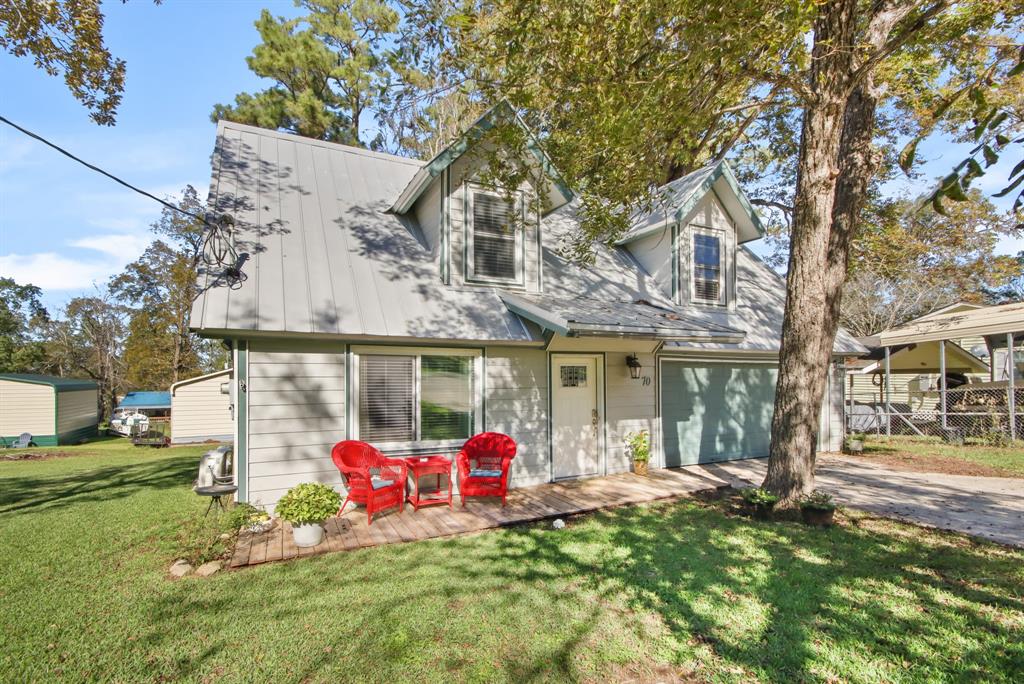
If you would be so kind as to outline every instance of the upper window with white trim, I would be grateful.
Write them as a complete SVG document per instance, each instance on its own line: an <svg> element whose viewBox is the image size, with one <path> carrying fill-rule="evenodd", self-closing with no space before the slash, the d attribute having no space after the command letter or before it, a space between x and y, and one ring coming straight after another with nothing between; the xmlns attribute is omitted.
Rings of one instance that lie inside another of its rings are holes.
<svg viewBox="0 0 1024 684"><path fill-rule="evenodd" d="M435 446L448 444L459 445L479 430L481 420L480 353L472 350L404 350L396 348L358 350L354 356L358 371L352 375L356 381L352 397L356 403L355 438L382 448L389 446L408 446L418 443Z"/></svg>
<svg viewBox="0 0 1024 684"><path fill-rule="evenodd" d="M692 298L694 302L721 304L725 302L725 271L724 236L722 231L698 229L692 233Z"/></svg>
<svg viewBox="0 0 1024 684"><path fill-rule="evenodd" d="M467 233L467 279L478 282L519 283L523 282L522 241L522 228L516 218L515 203L500 194L471 187L468 193L470 197L469 223Z"/></svg>

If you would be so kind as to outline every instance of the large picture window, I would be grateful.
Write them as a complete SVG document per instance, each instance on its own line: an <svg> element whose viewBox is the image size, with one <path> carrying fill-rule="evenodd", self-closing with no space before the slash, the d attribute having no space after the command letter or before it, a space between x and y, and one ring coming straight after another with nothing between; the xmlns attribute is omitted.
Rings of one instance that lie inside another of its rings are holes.
<svg viewBox="0 0 1024 684"><path fill-rule="evenodd" d="M700 302L717 303L722 302L723 288L723 275L722 240L719 235L708 232L693 232L693 299Z"/></svg>
<svg viewBox="0 0 1024 684"><path fill-rule="evenodd" d="M521 236L515 217L514 207L507 198L490 192L471 190L471 223L469 227L469 278L475 280L502 282L516 282L520 280L521 261L519 257Z"/></svg>
<svg viewBox="0 0 1024 684"><path fill-rule="evenodd" d="M358 379L355 395L358 405L357 438L378 446L391 444L463 442L477 431L476 423L479 417L478 353L460 351L410 353L357 353Z"/></svg>

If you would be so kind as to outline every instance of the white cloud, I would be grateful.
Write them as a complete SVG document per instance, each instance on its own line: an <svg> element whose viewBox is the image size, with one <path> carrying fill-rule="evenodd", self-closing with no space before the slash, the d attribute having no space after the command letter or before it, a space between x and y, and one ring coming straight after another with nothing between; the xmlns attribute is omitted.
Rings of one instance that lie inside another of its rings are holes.
<svg viewBox="0 0 1024 684"><path fill-rule="evenodd" d="M96 251L107 255L119 262L126 264L132 261L140 255L151 242L151 236L144 234L109 234L85 237L68 242L69 246Z"/></svg>
<svg viewBox="0 0 1024 684"><path fill-rule="evenodd" d="M89 262L50 252L23 255L14 253L0 256L0 271L20 284L32 284L47 290L84 290L107 280L113 271L108 261Z"/></svg>

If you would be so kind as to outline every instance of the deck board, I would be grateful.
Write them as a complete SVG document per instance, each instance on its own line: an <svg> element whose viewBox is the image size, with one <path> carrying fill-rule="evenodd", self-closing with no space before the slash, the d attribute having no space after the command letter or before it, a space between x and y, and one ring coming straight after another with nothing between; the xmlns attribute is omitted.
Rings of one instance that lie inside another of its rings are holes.
<svg viewBox="0 0 1024 684"><path fill-rule="evenodd" d="M351 508L340 516L325 522L325 540L315 547L302 549L295 546L289 523L280 522L267 532L256 534L246 531L240 534L230 560L230 567L235 568L330 553L336 553L381 545L447 537L622 506L680 497L725 486L725 482L699 465L682 468L652 471L649 477L641 477L629 472L574 481L566 481L510 490L507 505L503 508L498 498L469 498L464 508L456 501L452 509L442 506L425 507L418 511L408 504L400 515L397 508L378 512L368 526L364 507Z"/></svg>

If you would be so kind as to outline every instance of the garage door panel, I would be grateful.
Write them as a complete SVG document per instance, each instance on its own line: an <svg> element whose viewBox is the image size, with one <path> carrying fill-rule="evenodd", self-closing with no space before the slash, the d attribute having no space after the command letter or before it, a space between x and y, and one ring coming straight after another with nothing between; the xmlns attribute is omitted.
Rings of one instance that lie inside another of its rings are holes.
<svg viewBox="0 0 1024 684"><path fill-rule="evenodd" d="M767 366L683 363L666 361L662 367L662 409L666 463L670 466L767 456L770 440L770 428L777 372L775 367Z"/></svg>

